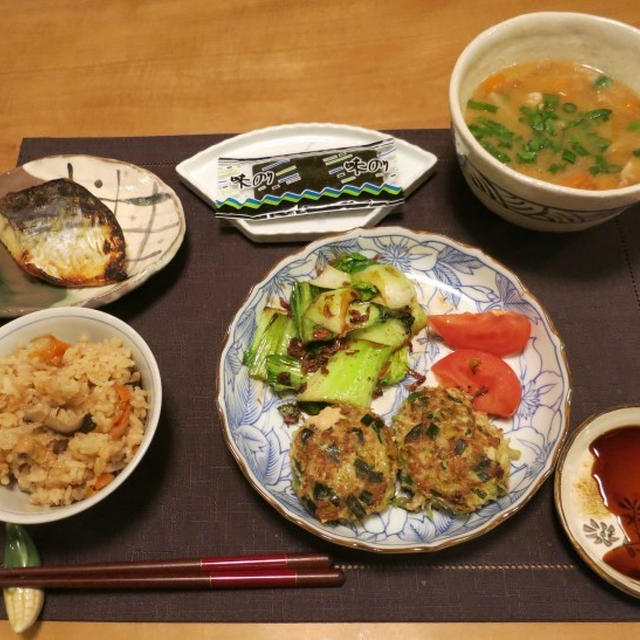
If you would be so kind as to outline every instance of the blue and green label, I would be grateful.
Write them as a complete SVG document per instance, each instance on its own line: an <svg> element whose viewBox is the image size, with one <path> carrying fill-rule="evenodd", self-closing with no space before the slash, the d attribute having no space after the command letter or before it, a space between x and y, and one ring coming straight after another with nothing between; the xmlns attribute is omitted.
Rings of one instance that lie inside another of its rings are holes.
<svg viewBox="0 0 640 640"><path fill-rule="evenodd" d="M390 138L366 145L250 159L219 158L216 212L219 217L261 219L318 212L327 212L355 208L371 208L404 202L404 193L399 181L396 159L395 141Z"/></svg>

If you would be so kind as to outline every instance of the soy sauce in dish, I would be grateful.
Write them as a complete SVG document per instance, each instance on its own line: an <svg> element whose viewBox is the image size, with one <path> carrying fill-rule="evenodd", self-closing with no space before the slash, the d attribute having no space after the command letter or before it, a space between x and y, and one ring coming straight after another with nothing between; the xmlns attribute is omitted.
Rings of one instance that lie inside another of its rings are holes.
<svg viewBox="0 0 640 640"><path fill-rule="evenodd" d="M640 580L640 426L628 426L615 429L601 435L590 444L590 451L595 457L592 469L592 474L596 481L607 509L616 516L627 537L623 544L607 552L603 557L604 562L621 573L633 579Z"/></svg>

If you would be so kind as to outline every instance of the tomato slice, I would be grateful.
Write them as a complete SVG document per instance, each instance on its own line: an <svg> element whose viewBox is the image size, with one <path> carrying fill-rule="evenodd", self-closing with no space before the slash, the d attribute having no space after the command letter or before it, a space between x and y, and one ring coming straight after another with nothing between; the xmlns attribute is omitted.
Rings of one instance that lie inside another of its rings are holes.
<svg viewBox="0 0 640 640"><path fill-rule="evenodd" d="M473 396L473 405L475 409L493 415L508 418L514 414L520 402L522 393L519 381L515 373L504 361L493 354L477 350L461 349L453 352L432 365L432 370L441 385L447 387L457 387Z"/></svg>
<svg viewBox="0 0 640 640"><path fill-rule="evenodd" d="M528 318L522 314L509 311L492 310L487 312L473 313L458 313L439 315L433 315L429 317L430 326L441 336L446 344L455 349L476 349L500 356L506 356L521 352L528 342L531 331L531 324Z"/></svg>

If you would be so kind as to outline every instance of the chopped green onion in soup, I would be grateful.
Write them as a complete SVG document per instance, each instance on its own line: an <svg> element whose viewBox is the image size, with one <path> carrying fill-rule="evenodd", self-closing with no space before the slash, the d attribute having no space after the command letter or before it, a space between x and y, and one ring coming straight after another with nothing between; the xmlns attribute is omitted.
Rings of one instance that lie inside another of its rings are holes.
<svg viewBox="0 0 640 640"><path fill-rule="evenodd" d="M565 61L541 60L513 65L491 75L478 86L468 101L465 116L470 131L486 151L518 172L564 186L585 189L610 189L640 183L640 97L622 82L594 68Z"/></svg>

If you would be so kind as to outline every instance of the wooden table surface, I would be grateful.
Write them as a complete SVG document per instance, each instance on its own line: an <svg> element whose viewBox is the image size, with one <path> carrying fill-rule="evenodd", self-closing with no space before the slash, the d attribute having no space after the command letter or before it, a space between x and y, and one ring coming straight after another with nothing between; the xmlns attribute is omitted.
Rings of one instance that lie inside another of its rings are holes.
<svg viewBox="0 0 640 640"><path fill-rule="evenodd" d="M313 121L340 122L374 128L448 128L447 88L451 70L463 47L480 31L507 18L534 10L571 10L608 16L640 27L639 0L567 0L563 2L514 0L449 0L339 1L195 0L0 0L0 58L2 62L0 100L0 172L14 167L22 137L86 137L241 132L278 123ZM488 639L499 635L504 640L526 637L597 639L613 633L617 640L640 637L640 623L613 625L597 623L462 624L444 623L296 625L216 624L136 624L57 622L46 621L33 629L29 637L56 640L89 637L93 640L206 638L283 640L357 637L370 639L459 638ZM0 638L12 637L7 621L0 621Z"/></svg>

